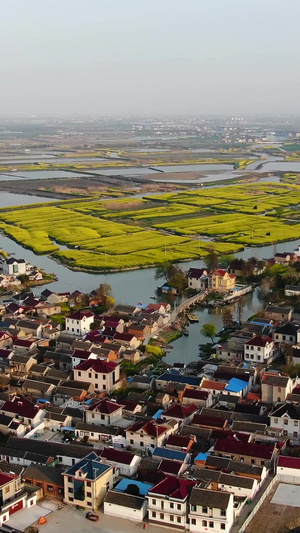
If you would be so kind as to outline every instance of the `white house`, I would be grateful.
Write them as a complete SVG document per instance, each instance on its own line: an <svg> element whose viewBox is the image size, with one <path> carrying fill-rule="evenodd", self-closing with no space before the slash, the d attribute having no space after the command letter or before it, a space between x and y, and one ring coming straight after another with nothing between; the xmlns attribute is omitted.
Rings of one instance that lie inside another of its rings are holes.
<svg viewBox="0 0 300 533"><path fill-rule="evenodd" d="M185 529L187 524L188 506L188 498L191 492L196 485L196 481L187 480L183 479L179 479L171 475L167 475L166 478L149 490L147 495L148 501L148 505L149 523L156 523L171 527L178 529Z"/></svg>
<svg viewBox="0 0 300 533"><path fill-rule="evenodd" d="M247 341L244 345L244 357L245 361L256 363L262 363L266 361L271 357L273 353L274 343L270 337L264 336L255 335L252 339Z"/></svg>
<svg viewBox="0 0 300 533"><path fill-rule="evenodd" d="M157 424L153 419L148 422L142 421L134 424L126 429L126 445L131 446L136 449L142 449L159 447L163 445L168 436L176 432L178 428L178 422L172 420L163 424Z"/></svg>
<svg viewBox="0 0 300 533"><path fill-rule="evenodd" d="M189 516L190 531L194 531L198 533L208 531L213 531L217 533L225 532L229 533L234 521L233 494L221 491L203 489L201 488L193 488L189 502Z"/></svg>
<svg viewBox="0 0 300 533"><path fill-rule="evenodd" d="M132 453L122 450L116 449L112 447L107 447L109 448L104 448L101 454L101 461L114 467L115 477L123 476L131 478L137 474L139 464L141 460L141 457Z"/></svg>
<svg viewBox="0 0 300 533"><path fill-rule="evenodd" d="M203 269L194 268L190 268L187 275L188 281L188 288L200 291L203 290L207 289L208 285L208 274L207 270Z"/></svg>
<svg viewBox="0 0 300 533"><path fill-rule="evenodd" d="M13 257L11 257L6 259L2 262L2 266L3 274L9 276L13 275L18 276L24 274L26 274L26 261L23 259L17 259Z"/></svg>
<svg viewBox="0 0 300 533"><path fill-rule="evenodd" d="M295 484L300 485L300 458L291 457L285 456L280 455L278 460L277 469L277 475L278 481L286 483Z"/></svg>
<svg viewBox="0 0 300 533"><path fill-rule="evenodd" d="M90 327L92 323L93 325L94 319L94 314L90 311L75 311L67 316L65 320L66 324L66 331L77 336L83 336L90 332Z"/></svg>
<svg viewBox="0 0 300 533"><path fill-rule="evenodd" d="M74 380L87 382L91 384L95 392L106 391L108 394L120 386L120 367L118 363L104 361L97 359L88 359L73 369L74 376Z"/></svg>
<svg viewBox="0 0 300 533"><path fill-rule="evenodd" d="M104 514L110 515L124 519L135 521L142 522L147 512L147 501L145 497L137 496L126 493L122 493L118 491L109 490L105 498L104 503Z"/></svg>
<svg viewBox="0 0 300 533"><path fill-rule="evenodd" d="M93 424L105 426L109 426L114 425L116 421L122 419L123 406L116 403L107 399L103 399L97 401L89 406L84 412L84 419L87 424Z"/></svg>
<svg viewBox="0 0 300 533"><path fill-rule="evenodd" d="M275 428L281 429L284 431L284 435L289 437L295 440L300 440L300 405L292 403L286 403L275 407L272 413L269 415L270 419L270 427Z"/></svg>

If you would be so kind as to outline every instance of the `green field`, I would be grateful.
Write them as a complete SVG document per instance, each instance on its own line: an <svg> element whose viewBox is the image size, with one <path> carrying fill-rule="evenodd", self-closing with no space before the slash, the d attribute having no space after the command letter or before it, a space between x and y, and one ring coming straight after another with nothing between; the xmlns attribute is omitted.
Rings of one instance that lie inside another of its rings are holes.
<svg viewBox="0 0 300 533"><path fill-rule="evenodd" d="M0 210L0 229L6 234L38 254L51 254L59 261L75 269L98 271L103 270L122 270L152 266L169 260L179 261L203 257L212 246L220 254L235 252L249 245L262 245L290 239L300 238L300 186L292 184L255 183L156 195L142 199L128 198L105 200L96 197L53 203ZM209 237L211 241L204 240L200 237ZM281 212L274 211L280 206ZM68 248L61 250L61 245Z"/></svg>

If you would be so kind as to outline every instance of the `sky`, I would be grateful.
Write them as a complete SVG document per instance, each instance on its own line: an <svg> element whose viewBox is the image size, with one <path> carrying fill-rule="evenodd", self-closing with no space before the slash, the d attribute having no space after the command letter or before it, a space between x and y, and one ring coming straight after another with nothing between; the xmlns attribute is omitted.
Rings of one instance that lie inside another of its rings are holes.
<svg viewBox="0 0 300 533"><path fill-rule="evenodd" d="M0 0L0 115L28 116L73 115L107 116L112 115L188 115L299 114L300 76L300 0Z"/></svg>

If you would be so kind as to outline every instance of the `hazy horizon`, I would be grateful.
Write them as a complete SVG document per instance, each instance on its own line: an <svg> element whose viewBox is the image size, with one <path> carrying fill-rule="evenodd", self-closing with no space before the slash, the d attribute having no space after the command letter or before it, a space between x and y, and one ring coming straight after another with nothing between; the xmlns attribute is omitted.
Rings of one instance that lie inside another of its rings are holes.
<svg viewBox="0 0 300 533"><path fill-rule="evenodd" d="M43 2L35 0L2 0L0 4L1 22L1 55L0 116L114 116L118 115L139 116L157 116L300 115L299 103L300 75L297 68L300 57L298 22L300 18L300 0L185 0L70 0Z"/></svg>

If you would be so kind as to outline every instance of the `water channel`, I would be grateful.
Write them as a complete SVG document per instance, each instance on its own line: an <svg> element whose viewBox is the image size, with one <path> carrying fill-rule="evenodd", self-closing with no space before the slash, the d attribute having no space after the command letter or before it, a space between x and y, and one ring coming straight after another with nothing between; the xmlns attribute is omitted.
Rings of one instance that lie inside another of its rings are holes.
<svg viewBox="0 0 300 533"><path fill-rule="evenodd" d="M24 248L7 237L0 235L0 246L6 251L14 254L19 258L23 258L46 271L57 274L58 280L48 286L53 291L72 291L76 289L86 292L90 291L101 283L107 283L112 286L113 294L117 303L137 304L140 300L144 305L151 302L150 298L154 297L158 283L155 279L155 269L151 268L111 274L92 274L73 271L57 263L49 257L36 255L31 251ZM203 323L208 322L214 323L219 331L222 326L222 310L218 308L210 309L204 308L196 311L200 322L189 326L190 333L188 337L182 337L175 342L166 359L167 362L183 361L187 362L198 359L198 344L206 341L200 336L200 328ZM47 198L1 192L0 197L0 207L28 204L38 202L48 202ZM262 304L258 298L258 294L256 291L245 296L242 301L242 319L246 319L262 308ZM246 259L252 256L262 259L273 256L275 248L273 244L268 246L246 248L235 256ZM300 239L277 244L276 251L291 251L298 247ZM202 260L182 263L182 267L187 270L191 267L201 267L205 265ZM133 169L117 169L118 173L132 174ZM282 164L273 161L269 164L279 164L282 171L287 171ZM36 295L40 293L46 286L35 289ZM231 177L235 177L237 173L227 172ZM188 165L188 167L195 167L199 170L200 165ZM233 305L232 310L236 319L236 309ZM262 181L273 181L269 178L261 178ZM146 174L149 169L135 169L139 171L143 170ZM113 174L113 170L109 169L108 173ZM300 162L297 166L300 172ZM41 170L36 172L44 174ZM289 170L293 169L288 165ZM103 171L98 171L99 175ZM227 170L228 166L224 165Z"/></svg>

